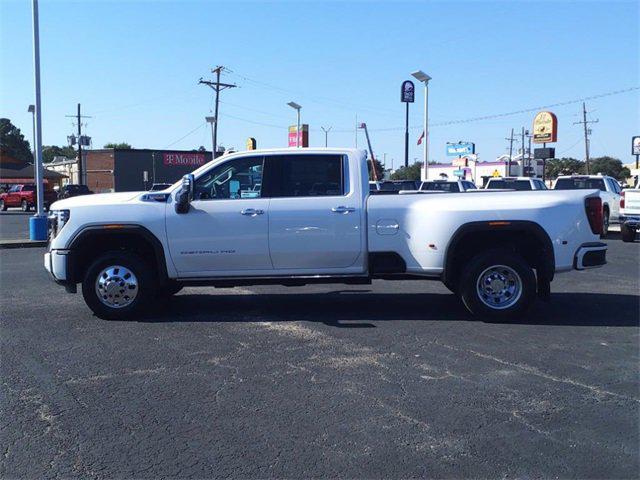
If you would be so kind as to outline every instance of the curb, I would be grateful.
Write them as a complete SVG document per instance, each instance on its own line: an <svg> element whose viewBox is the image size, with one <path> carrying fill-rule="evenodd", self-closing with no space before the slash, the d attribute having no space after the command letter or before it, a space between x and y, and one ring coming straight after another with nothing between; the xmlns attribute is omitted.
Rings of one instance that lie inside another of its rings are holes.
<svg viewBox="0 0 640 480"><path fill-rule="evenodd" d="M7 249L28 248L32 248L47 247L47 241L42 241L20 240L0 240L0 249Z"/></svg>

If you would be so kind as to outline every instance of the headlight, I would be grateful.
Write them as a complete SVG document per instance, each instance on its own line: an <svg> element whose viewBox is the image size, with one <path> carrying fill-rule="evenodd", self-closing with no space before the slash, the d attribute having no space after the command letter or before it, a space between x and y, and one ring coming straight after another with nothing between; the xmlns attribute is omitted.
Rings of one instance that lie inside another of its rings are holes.
<svg viewBox="0 0 640 480"><path fill-rule="evenodd" d="M51 210L48 217L50 237L53 238L57 236L57 235L68 221L70 217L70 210Z"/></svg>

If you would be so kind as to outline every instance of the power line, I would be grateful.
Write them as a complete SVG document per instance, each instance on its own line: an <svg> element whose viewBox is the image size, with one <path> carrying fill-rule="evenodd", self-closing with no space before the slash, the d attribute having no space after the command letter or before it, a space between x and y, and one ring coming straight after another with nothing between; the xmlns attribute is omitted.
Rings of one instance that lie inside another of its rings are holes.
<svg viewBox="0 0 640 480"><path fill-rule="evenodd" d="M586 173L589 174L589 136L591 133L591 129L588 128L588 124L595 123L599 122L599 119L593 120L587 120L586 104L584 101L582 105L583 107L582 112L583 116L583 120L578 122L574 122L574 125L578 124L582 124L584 128L585 155L585 163Z"/></svg>
<svg viewBox="0 0 640 480"><path fill-rule="evenodd" d="M216 75L216 81L207 81L200 79L198 83L206 85L213 89L216 93L215 98L215 103L213 141L212 159L216 157L217 149L217 131L218 123L219 99L220 91L226 89L235 88L236 84L221 83L220 78L221 74L225 67L221 66L218 66L211 71Z"/></svg>
<svg viewBox="0 0 640 480"><path fill-rule="evenodd" d="M206 122L203 122L195 128L177 140L169 144L164 148L168 148L178 143L186 138L195 132L199 129L206 125Z"/></svg>

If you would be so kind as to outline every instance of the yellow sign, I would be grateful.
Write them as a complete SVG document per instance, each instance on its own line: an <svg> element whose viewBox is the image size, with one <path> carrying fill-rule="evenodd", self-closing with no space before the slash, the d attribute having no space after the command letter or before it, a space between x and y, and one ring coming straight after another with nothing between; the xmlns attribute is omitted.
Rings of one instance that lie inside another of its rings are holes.
<svg viewBox="0 0 640 480"><path fill-rule="evenodd" d="M501 176L500 172L496 169L495 169L492 175L494 177L499 177Z"/></svg>
<svg viewBox="0 0 640 480"><path fill-rule="evenodd" d="M256 148L256 139L252 137L249 137L247 140L246 145L246 149L249 150L255 150Z"/></svg>
<svg viewBox="0 0 640 480"><path fill-rule="evenodd" d="M533 143L552 143L557 142L557 134L558 124L556 115L551 112L545 111L538 113L535 117L533 123Z"/></svg>

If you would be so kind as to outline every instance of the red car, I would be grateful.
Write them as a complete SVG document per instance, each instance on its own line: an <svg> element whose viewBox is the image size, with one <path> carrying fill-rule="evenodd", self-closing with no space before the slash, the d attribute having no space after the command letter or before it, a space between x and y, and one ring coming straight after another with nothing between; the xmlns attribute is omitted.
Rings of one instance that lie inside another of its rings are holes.
<svg viewBox="0 0 640 480"><path fill-rule="evenodd" d="M33 184L19 184L11 187L8 192L0 194L0 210L5 211L11 207L20 207L25 213L36 206L36 186ZM57 200L57 196L56 191L44 189L44 205L46 210L54 202Z"/></svg>

